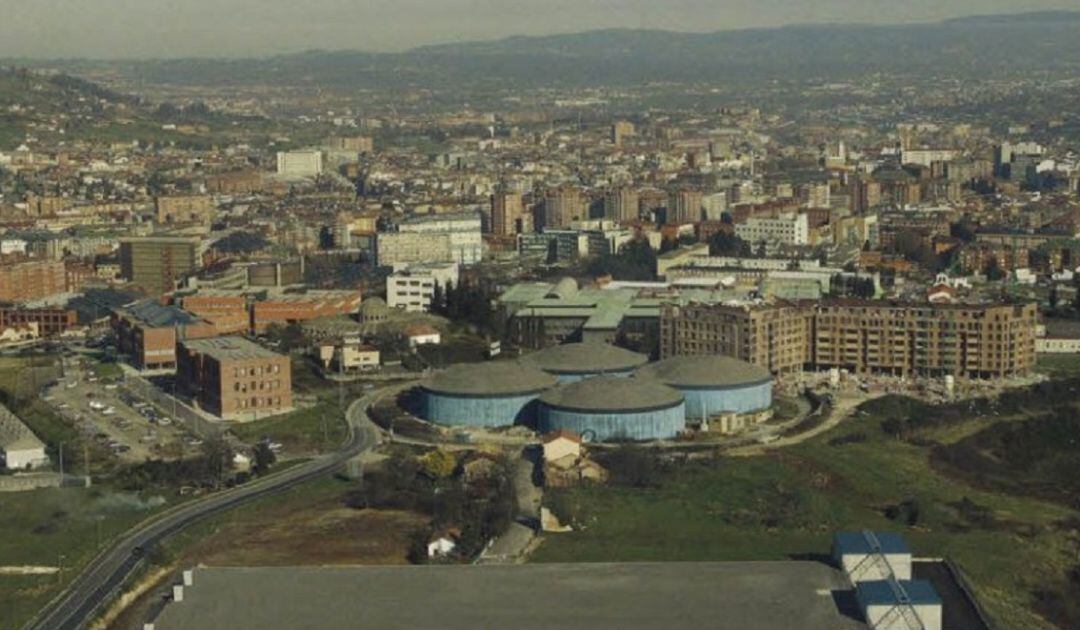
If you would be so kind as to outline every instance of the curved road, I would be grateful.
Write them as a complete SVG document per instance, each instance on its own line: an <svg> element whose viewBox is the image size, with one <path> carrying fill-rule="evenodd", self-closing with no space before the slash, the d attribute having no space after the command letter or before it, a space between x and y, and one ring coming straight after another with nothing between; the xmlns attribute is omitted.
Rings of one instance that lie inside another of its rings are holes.
<svg viewBox="0 0 1080 630"><path fill-rule="evenodd" d="M367 414L373 392L351 403L347 411L350 434L348 440L339 451L247 484L211 495L199 501L182 505L158 515L130 530L92 561L61 595L52 601L29 626L39 630L73 630L84 627L93 619L99 608L119 590L142 558L143 553L170 536L203 519L226 511L255 499L276 493L329 473L350 459L370 449L378 442L379 433Z"/></svg>

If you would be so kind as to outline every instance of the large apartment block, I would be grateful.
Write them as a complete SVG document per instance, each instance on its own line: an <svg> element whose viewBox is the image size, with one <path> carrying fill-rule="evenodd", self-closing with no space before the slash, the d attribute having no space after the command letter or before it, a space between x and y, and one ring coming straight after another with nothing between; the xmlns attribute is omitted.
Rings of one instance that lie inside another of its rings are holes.
<svg viewBox="0 0 1080 630"><path fill-rule="evenodd" d="M136 237L120 239L120 256L121 276L136 286L155 296L174 290L177 281L196 269L199 239L191 237Z"/></svg>
<svg viewBox="0 0 1080 630"><path fill-rule="evenodd" d="M30 260L0 266L0 301L11 302L24 302L38 300L54 295L64 293L67 286L66 268L62 261L46 260Z"/></svg>
<svg viewBox="0 0 1080 630"><path fill-rule="evenodd" d="M812 310L793 304L778 305L766 307L692 304L687 306L664 305L660 317L660 348L662 358L680 355L721 354L766 367L778 374L801 370L808 363L809 357L807 351L812 333Z"/></svg>
<svg viewBox="0 0 1080 630"><path fill-rule="evenodd" d="M744 306L709 305L665 306L661 313L661 355L665 357L686 354L726 354L764 366L777 373L801 369L845 369L855 373L881 373L902 376L952 376L968 378L1000 378L1028 372L1035 362L1036 305L939 305L874 301L835 300L823 302Z"/></svg>

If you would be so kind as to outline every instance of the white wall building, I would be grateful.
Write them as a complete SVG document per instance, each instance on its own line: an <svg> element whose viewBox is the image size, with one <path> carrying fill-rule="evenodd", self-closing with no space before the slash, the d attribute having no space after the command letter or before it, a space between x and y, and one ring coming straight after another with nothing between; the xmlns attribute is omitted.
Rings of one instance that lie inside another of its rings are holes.
<svg viewBox="0 0 1080 630"><path fill-rule="evenodd" d="M457 285L459 278L459 267L457 263L404 264L399 263L394 265L394 272L387 277L386 284L387 305L392 308L402 309L409 312L429 312L436 285L445 291L450 285Z"/></svg>
<svg viewBox="0 0 1080 630"><path fill-rule="evenodd" d="M290 152L277 152L277 173L284 176L301 177L314 177L319 175L323 172L324 160L322 151L290 151Z"/></svg>
<svg viewBox="0 0 1080 630"><path fill-rule="evenodd" d="M45 451L45 446L23 422L5 407L0 406L0 462L5 467L11 470L22 470L28 468L37 468L49 464L49 459Z"/></svg>
<svg viewBox="0 0 1080 630"><path fill-rule="evenodd" d="M753 217L746 220L746 222L735 225L735 235L753 245L763 241L791 245L805 245L809 243L809 226L807 214L790 214L775 218L767 218Z"/></svg>

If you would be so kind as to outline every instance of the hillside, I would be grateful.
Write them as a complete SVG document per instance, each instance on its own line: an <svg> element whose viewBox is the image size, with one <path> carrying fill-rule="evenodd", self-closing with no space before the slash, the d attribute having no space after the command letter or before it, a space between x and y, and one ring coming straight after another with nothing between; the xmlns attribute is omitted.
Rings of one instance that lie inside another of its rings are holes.
<svg viewBox="0 0 1080 630"><path fill-rule="evenodd" d="M1041 72L1074 73L1080 70L1080 12L1047 12L1016 15L966 18L934 23L895 25L809 25L696 34L651 30L607 30L541 37L512 37L497 41L429 46L392 54L345 51L313 51L264 59L225 60L203 59L118 62L106 65L132 81L165 84L313 84L353 88L528 86L624 85L651 82L754 82L763 80L808 78L845 79L875 73L959 77L1007 77Z"/></svg>

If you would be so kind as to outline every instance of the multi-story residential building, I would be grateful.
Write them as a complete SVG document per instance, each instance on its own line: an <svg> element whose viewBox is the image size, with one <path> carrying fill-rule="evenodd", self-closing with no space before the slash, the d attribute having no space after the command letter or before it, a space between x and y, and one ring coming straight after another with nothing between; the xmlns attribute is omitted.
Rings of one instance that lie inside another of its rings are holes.
<svg viewBox="0 0 1080 630"><path fill-rule="evenodd" d="M1028 267L1030 263L1029 250L1008 245L998 245L978 242L961 247L955 261L964 274L983 273L993 266L1004 272L1008 272Z"/></svg>
<svg viewBox="0 0 1080 630"><path fill-rule="evenodd" d="M176 282L197 269L197 254L200 240L192 237L174 237L153 236L149 237L134 237L120 239L120 257L121 277L152 295L158 295L175 290Z"/></svg>
<svg viewBox="0 0 1080 630"><path fill-rule="evenodd" d="M376 253L377 265L388 266L399 263L452 262L464 265L479 263L483 257L482 220L479 213L435 214L416 218L400 223L397 232L382 232L376 235Z"/></svg>
<svg viewBox="0 0 1080 630"><path fill-rule="evenodd" d="M1000 378L1026 373L1034 366L1037 313L1036 304L1010 305L919 304L878 301L832 300L812 303L784 303L743 307L696 305L663 308L661 315L661 355L716 353L725 354L765 366L778 373L805 367L818 370L836 368L856 373L883 373L900 376L951 376L969 378Z"/></svg>
<svg viewBox="0 0 1080 630"><path fill-rule="evenodd" d="M36 324L40 336L45 337L59 335L78 326L77 311L60 308L37 308L33 309L13 308L0 308L0 328L19 327L31 324Z"/></svg>
<svg viewBox="0 0 1080 630"><path fill-rule="evenodd" d="M751 217L744 222L735 224L735 235L752 244L764 242L788 245L804 245L809 244L809 221L807 215L802 213L794 213L775 218L763 217Z"/></svg>
<svg viewBox="0 0 1080 630"><path fill-rule="evenodd" d="M180 392L189 397L202 409L226 420L248 420L284 412L292 409L291 366L289 357L275 353L241 337L220 337L211 339L185 340L177 342L177 385Z"/></svg>
<svg viewBox="0 0 1080 630"><path fill-rule="evenodd" d="M674 189L669 192L667 223L679 224L698 223L701 219L703 204L703 193L698 190L686 187Z"/></svg>
<svg viewBox="0 0 1080 630"><path fill-rule="evenodd" d="M323 153L319 151L291 151L277 153L277 173L282 176L301 177L315 177L321 174L324 168Z"/></svg>
<svg viewBox="0 0 1080 630"><path fill-rule="evenodd" d="M374 149L374 142L372 137L368 136L362 136L346 137L339 136L328 139L328 145L331 150L338 151L343 151L359 153L371 153Z"/></svg>
<svg viewBox="0 0 1080 630"><path fill-rule="evenodd" d="M0 301L11 302L24 302L38 300L63 293L67 290L67 279L65 263L54 260L28 260L9 264L0 265Z"/></svg>
<svg viewBox="0 0 1080 630"><path fill-rule="evenodd" d="M565 186L549 190L545 194L543 205L543 227L557 229L569 227L572 221L587 219L588 209L582 193L580 189L574 186Z"/></svg>
<svg viewBox="0 0 1080 630"><path fill-rule="evenodd" d="M604 218L618 222L626 222L636 220L639 216L639 196L636 190L630 186L618 186L607 191L604 198Z"/></svg>
<svg viewBox="0 0 1080 630"><path fill-rule="evenodd" d="M792 303L774 306L692 304L684 306L664 305L660 314L660 352L662 358L680 355L707 354L722 354L765 367L778 374L801 370L808 361L807 350L811 336L812 313Z"/></svg>
<svg viewBox="0 0 1080 630"><path fill-rule="evenodd" d="M212 199L207 195L192 195L188 196L159 196L155 201L156 219L159 224L208 224L212 222L215 208Z"/></svg>
<svg viewBox="0 0 1080 630"><path fill-rule="evenodd" d="M531 231L531 221L525 221L525 216L522 198L520 192L499 189L491 197L491 232L500 236L508 236Z"/></svg>
<svg viewBox="0 0 1080 630"><path fill-rule="evenodd" d="M424 265L397 265L393 273L387 277L386 283L387 305L392 308L402 309L409 312L428 312L437 287L445 291L452 285L458 285L459 271L457 263L439 264L432 263Z"/></svg>
<svg viewBox="0 0 1080 630"><path fill-rule="evenodd" d="M616 145L621 145L624 139L635 135L635 125L628 121L616 121L611 128L611 142Z"/></svg>

